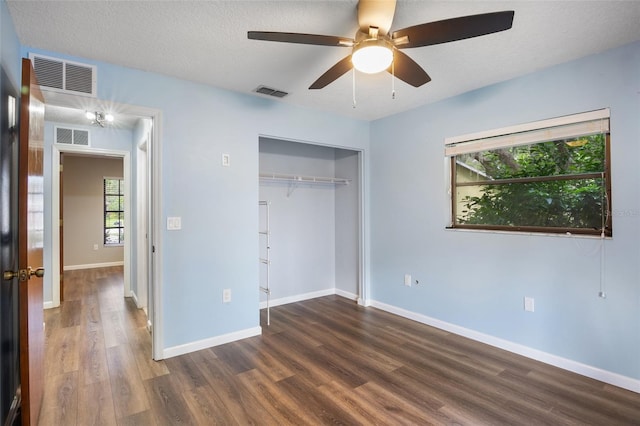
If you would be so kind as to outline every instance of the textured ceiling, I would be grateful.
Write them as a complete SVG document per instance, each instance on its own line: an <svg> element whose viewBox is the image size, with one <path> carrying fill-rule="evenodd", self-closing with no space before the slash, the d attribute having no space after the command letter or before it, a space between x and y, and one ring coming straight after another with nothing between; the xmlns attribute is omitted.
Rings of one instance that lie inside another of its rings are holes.
<svg viewBox="0 0 640 426"><path fill-rule="evenodd" d="M266 85L291 93L280 102L331 111L348 116L368 120L380 118L547 67L635 41L640 39L640 1L438 1L398 0L392 30L421 23L474 14L505 10L515 10L513 28L508 31L440 45L403 50L427 71L433 81L417 89L399 81L395 81L396 99L391 100L391 77L385 73L378 75L356 74L356 108L352 104L352 75L348 73L322 90L311 91L306 88L331 66L350 53L350 48L262 42L247 39L248 30L298 32L353 37L357 29L356 0L312 1L43 1L6 1L21 43L25 45L159 73L249 94L259 85Z"/></svg>

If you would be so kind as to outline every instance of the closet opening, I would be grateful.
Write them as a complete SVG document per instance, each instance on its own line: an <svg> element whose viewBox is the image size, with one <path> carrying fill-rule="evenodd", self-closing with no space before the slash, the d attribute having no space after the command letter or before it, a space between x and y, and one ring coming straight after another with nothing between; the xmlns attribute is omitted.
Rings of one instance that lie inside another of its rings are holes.
<svg viewBox="0 0 640 426"><path fill-rule="evenodd" d="M259 199L256 204L259 217L259 256L260 272L259 277L260 309L267 309L263 325L268 325L270 318L267 308L333 294L356 301L361 298L363 262L361 236L362 228L361 183L362 152L354 150L279 139L268 137L259 137Z"/></svg>

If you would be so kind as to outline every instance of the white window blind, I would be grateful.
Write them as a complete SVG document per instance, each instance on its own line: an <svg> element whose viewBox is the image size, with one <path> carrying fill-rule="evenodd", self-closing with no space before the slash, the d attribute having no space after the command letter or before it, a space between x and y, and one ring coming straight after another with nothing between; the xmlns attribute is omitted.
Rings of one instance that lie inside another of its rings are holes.
<svg viewBox="0 0 640 426"><path fill-rule="evenodd" d="M449 157L467 153L477 152L497 149L506 147L524 145L547 141L577 138L577 137L609 132L609 124L610 112L608 108L599 110L566 116L477 133L464 135L445 139L445 156Z"/></svg>

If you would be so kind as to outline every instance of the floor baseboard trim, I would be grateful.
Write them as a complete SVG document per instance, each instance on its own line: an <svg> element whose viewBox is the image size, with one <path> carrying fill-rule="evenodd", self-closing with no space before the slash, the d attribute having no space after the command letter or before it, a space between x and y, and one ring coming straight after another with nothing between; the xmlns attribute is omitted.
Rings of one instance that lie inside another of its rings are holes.
<svg viewBox="0 0 640 426"><path fill-rule="evenodd" d="M463 327L410 311L380 302L372 300L371 306L400 316L409 319L443 330L520 355L572 372L638 393L640 393L640 380L635 379L558 356L489 335Z"/></svg>
<svg viewBox="0 0 640 426"><path fill-rule="evenodd" d="M336 295L352 300L357 301L358 297L357 295L337 288L331 288L329 289L312 292L291 296L276 299L272 299L269 303L270 307L274 307L287 304L299 302L325 296ZM259 305L260 309L264 309L268 306L266 301L263 301Z"/></svg>
<svg viewBox="0 0 640 426"><path fill-rule="evenodd" d="M65 271L78 270L89 269L109 267L118 266L123 266L125 261L118 261L116 262L109 262L89 264L75 265L70 265L64 266L63 270Z"/></svg>
<svg viewBox="0 0 640 426"><path fill-rule="evenodd" d="M59 307L59 303L58 305L56 305L51 301L45 301L43 304L43 309L50 309L54 308Z"/></svg>
<svg viewBox="0 0 640 426"><path fill-rule="evenodd" d="M334 287L329 289L312 292L291 296L275 299L271 299L269 302L269 306L272 307L298 302L320 297L336 294ZM267 302L263 300L260 304L260 309L265 309L267 306Z"/></svg>
<svg viewBox="0 0 640 426"><path fill-rule="evenodd" d="M357 296L359 295L349 292L336 288L335 290L335 294L342 297L350 300L357 301L359 297Z"/></svg>
<svg viewBox="0 0 640 426"><path fill-rule="evenodd" d="M139 301L136 292L132 290L129 297L131 297L133 300L136 306L136 308L140 309L142 307L139 305Z"/></svg>
<svg viewBox="0 0 640 426"><path fill-rule="evenodd" d="M177 356L220 345L255 336L262 334L262 327L258 326L251 328L242 330L201 340L182 345L167 348L163 350L163 359L171 358Z"/></svg>

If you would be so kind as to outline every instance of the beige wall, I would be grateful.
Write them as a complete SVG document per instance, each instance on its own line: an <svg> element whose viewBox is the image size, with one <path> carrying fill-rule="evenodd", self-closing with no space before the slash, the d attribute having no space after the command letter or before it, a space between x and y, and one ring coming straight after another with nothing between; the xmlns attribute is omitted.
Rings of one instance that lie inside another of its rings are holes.
<svg viewBox="0 0 640 426"><path fill-rule="evenodd" d="M124 261L124 246L103 246L103 177L123 177L123 159L82 157L78 156L70 156L66 154L64 158L63 185L62 189L63 199L64 246L63 247L65 268L70 267L95 265ZM93 249L97 244L97 250Z"/></svg>

